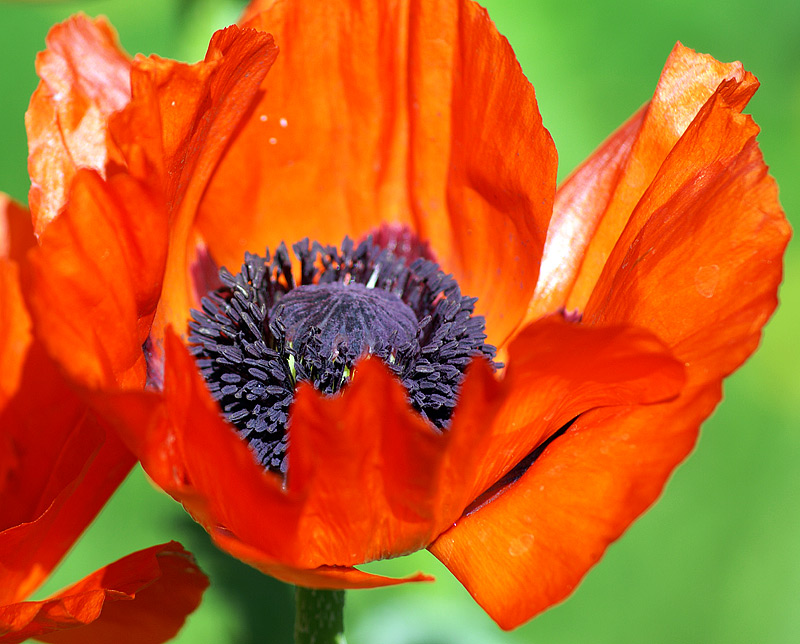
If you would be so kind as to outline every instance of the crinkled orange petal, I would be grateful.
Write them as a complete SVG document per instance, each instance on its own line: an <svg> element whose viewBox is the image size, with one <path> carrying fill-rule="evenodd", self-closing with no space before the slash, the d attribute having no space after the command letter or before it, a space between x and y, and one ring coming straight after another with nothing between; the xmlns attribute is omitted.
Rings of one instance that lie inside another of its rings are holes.
<svg viewBox="0 0 800 644"><path fill-rule="evenodd" d="M35 245L30 213L25 207L17 203L7 195L0 192L0 258L8 258L13 261L20 262L27 251Z"/></svg>
<svg viewBox="0 0 800 644"><path fill-rule="evenodd" d="M410 408L405 389L378 359L370 359L357 364L354 380L341 395L326 399L308 385L301 386L296 395L290 414L289 491L302 495L306 506L299 528L302 540L315 544L316 552L306 567L325 564L350 565L409 553L424 547L459 515L469 500L463 498L465 490L451 485L447 475L460 464L451 462L462 455L468 458L475 445L469 443L467 434L476 437L481 426L474 422L454 433L439 433ZM485 411L478 416L488 421Z"/></svg>
<svg viewBox="0 0 800 644"><path fill-rule="evenodd" d="M0 604L25 599L42 582L93 519L133 466L135 459L115 434L106 432L71 391L55 366L35 342L28 351L17 391L0 412L0 435L5 455L0 464Z"/></svg>
<svg viewBox="0 0 800 644"><path fill-rule="evenodd" d="M664 344L652 334L641 329L622 327L593 328L564 321L560 315L539 319L515 337L509 348L509 363L499 392L493 401L499 406L489 425L480 430L480 440L485 446L469 488L470 500L474 499L507 472L543 441L565 424L584 412L597 407L660 402L676 396L685 382L683 365L674 358ZM471 382L466 382L453 421L453 431L457 431L463 415L474 416L475 412L461 407L472 406Z"/></svg>
<svg viewBox="0 0 800 644"><path fill-rule="evenodd" d="M130 60L120 48L115 32L104 18L93 20L79 14L52 28L47 37L47 49L37 56L36 68L41 80L32 97L26 118L29 146L29 173L31 177L29 200L37 236L59 214L67 199L71 182L78 168L89 168L103 172L107 158L107 126L109 115L125 106L130 99Z"/></svg>
<svg viewBox="0 0 800 644"><path fill-rule="evenodd" d="M36 245L29 211L0 192L0 294L0 374L0 410L4 407L5 403L19 389L19 381L28 347L31 339L30 328L31 324L29 315L25 307L19 282L19 263L28 251ZM0 444L0 464L8 453ZM2 478L2 465L0 465L0 481Z"/></svg>
<svg viewBox="0 0 800 644"><path fill-rule="evenodd" d="M520 479L475 512L462 517L453 528L441 535L429 548L465 586L474 598L502 628L512 629L569 595L588 570L599 560L608 545L620 536L632 521L656 499L673 468L692 450L700 423L709 415L721 396L718 384L687 390L674 402L648 406L605 408L583 414L564 435L553 441Z"/></svg>
<svg viewBox="0 0 800 644"><path fill-rule="evenodd" d="M672 348L676 356L687 364L692 383L710 382L730 374L756 348L761 329L777 304L777 290L782 274L782 256L791 232L778 200L776 182L769 176L756 141L758 128L750 117L739 113L750 79L726 81L706 104L669 155L631 217L587 305L584 319L591 324L633 324L651 329Z"/></svg>
<svg viewBox="0 0 800 644"><path fill-rule="evenodd" d="M375 588L411 582L433 581L433 577L419 573L405 578L391 578L364 572L355 568L338 566L322 566L311 569L300 569L287 566L273 560L262 552L243 543L235 538L218 531L212 534L213 540L219 547L241 560L269 575L288 583L307 587L337 589Z"/></svg>
<svg viewBox="0 0 800 644"><path fill-rule="evenodd" d="M55 644L158 644L172 639L183 624L186 618L199 604L208 581L191 556L179 543L171 542L131 554L93 573L81 581L47 600L0 606L0 642L11 644L30 638Z"/></svg>
<svg viewBox="0 0 800 644"><path fill-rule="evenodd" d="M52 363L38 345L28 347L19 388L0 410L0 418L3 422L2 435L9 440L9 467L0 483L3 500L0 510L0 528L5 530L35 520L50 507L55 497L82 477L82 471L103 443L103 431L93 423L87 421L85 408L67 386Z"/></svg>
<svg viewBox="0 0 800 644"><path fill-rule="evenodd" d="M169 250L164 279L164 286L152 332L155 351L160 353L164 327L170 323L183 331L192 305L197 305L192 295L189 269L196 241L193 226L199 199L220 157L244 116L251 108L262 81L278 52L270 35L233 26L214 34L205 59L194 66L154 57L148 58L138 56L133 62L131 74L132 98L127 108L111 119L111 134L120 151L122 161L133 175L163 191L170 217ZM227 207L225 214L228 225L236 228L242 213Z"/></svg>
<svg viewBox="0 0 800 644"><path fill-rule="evenodd" d="M556 192L553 213L547 233L538 282L526 316L527 323L565 306L568 295L580 268L587 248L598 224L609 205L609 200L619 185L632 148L642 127L642 122L647 114L646 106L636 113L575 170Z"/></svg>
<svg viewBox="0 0 800 644"><path fill-rule="evenodd" d="M557 290L562 303L569 310L583 310L606 262L634 208L652 181L667 156L701 108L725 78L736 78L740 83L734 100L740 112L758 86L755 78L743 70L741 63L723 64L706 55L697 53L677 43L666 63L653 97L640 121L635 117L605 145L600 148L561 188L566 194L557 198L553 221L556 228L547 234L553 239L547 250L560 256L566 253L562 243L569 239L578 242L562 270L559 258L543 258L543 265L547 271L540 281L539 292ZM599 164L607 165L603 172L591 172ZM570 229L583 229L576 238L569 234ZM610 153L608 160L601 158Z"/></svg>
<svg viewBox="0 0 800 644"><path fill-rule="evenodd" d="M39 343L31 338L29 317L22 300L15 262L4 258L0 260L0 283L3 293L0 304L0 364L3 370L3 384L0 393L0 604L22 600L41 583L93 518L133 465L134 459L115 435L107 436L77 399ZM12 234L10 256L33 242L30 225L20 240ZM18 234L24 231L25 225L11 224Z"/></svg>
<svg viewBox="0 0 800 644"><path fill-rule="evenodd" d="M563 437L557 438L519 479L445 534L430 548L464 583L480 604L505 628L512 628L567 595L610 543L656 498L667 476L692 448L699 424L710 414L720 397L720 380L745 359L757 344L761 327L774 309L781 272L781 257L790 232L754 138L758 129L740 110L753 85L751 76L724 81L681 136L639 202L607 262L584 313L583 324L636 324L655 332L687 366L688 386L676 401L648 407L600 409L582 415ZM492 552L492 566L484 565L481 553Z"/></svg>
<svg viewBox="0 0 800 644"><path fill-rule="evenodd" d="M339 397L324 397L306 385L299 388L291 412L288 486L284 489L278 477L262 470L245 444L222 418L190 356L175 335L168 335L164 406L157 411L158 397L145 392L104 398L107 416L123 420L123 433L152 478L186 507L214 536L222 530L235 541L218 540L223 547L254 548L263 566L271 566L286 580L289 568L305 571L323 566L347 566L406 553L424 547L458 518L469 503L561 424L596 405L654 401L675 395L682 380L682 369L655 339L637 331L588 329L555 320L545 320L514 343L520 366L498 385L485 362L476 362L467 376L460 407L449 432L437 433L410 408L402 386L377 359L359 362L353 382ZM546 374L563 344L577 347L566 357L597 350L595 379L581 386L574 378L578 362L555 368L555 375Z"/></svg>
<svg viewBox="0 0 800 644"><path fill-rule="evenodd" d="M29 249L36 245L29 212L4 194L0 192L0 294L0 374L0 410L19 387L19 380L27 349L31 339L30 330L31 322L23 300L19 280L19 264Z"/></svg>
<svg viewBox="0 0 800 644"><path fill-rule="evenodd" d="M470 499L464 498L464 490L442 484L445 473L458 469L447 446L458 436L461 451L468 452L471 443L464 432L439 434L409 407L402 385L376 360L359 363L356 377L341 397L324 398L308 386L299 390L293 408L288 488L283 487L280 478L258 466L251 451L222 417L191 357L174 334L168 334L164 398L143 391L104 396L94 402L105 416L122 425L120 431L154 481L174 497L213 535L222 529L273 562L300 570L329 566L342 567L421 549L458 517ZM483 427L477 421L468 427L475 433ZM374 490L365 498L364 489Z"/></svg>
<svg viewBox="0 0 800 644"><path fill-rule="evenodd" d="M519 322L534 287L554 194L556 155L549 133L543 128L532 85L525 78L507 41L499 35L484 9L467 0L413 1L365 4L347 0L313 3L293 1L251 3L245 23L273 34L281 52L263 87L264 96L226 153L203 200L200 226L216 260L232 269L240 264L244 251L260 252L285 240L288 244L305 237L337 245L346 234L357 240L384 221L407 224L431 246L446 272L453 272L464 293L478 297L477 312L486 315L490 340L499 345Z"/></svg>
<svg viewBox="0 0 800 644"><path fill-rule="evenodd" d="M167 374L192 373L194 391L176 393L168 415L186 425L176 429L175 453L182 461L176 468L206 500L201 520L208 528L220 524L244 542L295 568L307 569L325 565L347 566L411 552L427 545L458 516L473 499L519 459L539 442L530 437L525 451L507 437L513 433L504 423L518 421L516 437L535 433L529 427L539 420L538 440L554 430L580 412L597 405L658 400L676 394L682 380L682 369L652 337L618 330L607 332L542 322L540 332L528 341L541 344L538 359L549 364L558 352L552 348L559 340L572 341L588 335L592 338L574 344L583 350L609 344L592 364L597 368L596 380L575 391L577 362L563 368L552 378L525 363L503 391L508 406L492 424L492 412L498 408L497 388L485 383L481 387L486 393L476 401L473 388L465 392L469 412L456 417L450 432L438 434L409 408L405 391L377 359L359 363L353 382L342 395L326 399L306 385L298 389L291 411L288 490L280 490L276 476L265 475L250 453L222 420L187 352L175 341ZM513 411L524 395L529 403L526 413ZM541 396L520 388L541 388ZM556 399L550 406L546 392ZM568 392L573 401L563 400Z"/></svg>
<svg viewBox="0 0 800 644"><path fill-rule="evenodd" d="M121 386L142 387L147 377L142 345L147 338L160 293L167 247L167 216L156 196L138 181L123 173L116 173L104 180L95 171L81 170L75 176L66 209L40 237L40 246L30 254L30 265L24 275L25 295L39 336L50 353L73 378L89 386Z"/></svg>
<svg viewBox="0 0 800 644"><path fill-rule="evenodd" d="M143 467L156 484L183 504L196 520L212 533L221 525L231 532L253 523L255 532L264 527L255 545L264 549L277 559L290 561L297 545L285 535L293 531L302 508L288 499L279 479L258 466L248 447L222 418L217 403L212 400L192 358L171 330L166 336L166 369L163 395L150 392L105 392L91 396L92 406L116 428L129 448L139 457Z"/></svg>
<svg viewBox="0 0 800 644"><path fill-rule="evenodd" d="M324 565L346 566L421 549L461 512L459 508L446 517L439 516L438 494L447 495L450 491L436 489L437 465L448 438L429 427L408 405L402 387L384 366L373 360L360 363L354 381L343 395L326 399L307 385L298 390L292 409L288 488L284 489L279 478L260 467L245 444L221 418L218 406L211 398L191 356L174 336L168 336L165 394L169 417L174 424L176 450L189 482L206 500L208 516L198 518L211 531L219 524L241 540L278 561L297 568L308 569Z"/></svg>
<svg viewBox="0 0 800 644"><path fill-rule="evenodd" d="M0 257L0 291L3 295L0 299L0 372L3 376L0 380L0 411L19 388L22 371L30 339L30 320L25 307L19 285L18 268L16 264Z"/></svg>

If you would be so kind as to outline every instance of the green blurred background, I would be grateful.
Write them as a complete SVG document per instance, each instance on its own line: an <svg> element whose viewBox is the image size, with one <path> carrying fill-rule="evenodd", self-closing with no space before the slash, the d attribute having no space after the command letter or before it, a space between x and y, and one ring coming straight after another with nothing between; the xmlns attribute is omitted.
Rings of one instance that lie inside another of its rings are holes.
<svg viewBox="0 0 800 644"><path fill-rule="evenodd" d="M788 250L780 307L756 356L726 384L726 399L704 428L696 451L671 479L661 500L615 544L570 599L512 633L502 633L440 564L426 552L373 566L389 575L423 570L437 575L436 583L348 593L346 617L349 644L543 643L710 642L800 642L800 418L797 327L800 320L800 259L795 243ZM724 61L741 60L763 84L748 110L762 127L760 146L781 188L782 204L795 223L800 205L800 2L733 0L721 3L680 0L667 4L625 0L589 4L573 0L492 0L485 2L500 31L508 37L537 92L543 116L560 153L561 179L652 94L664 61L676 40ZM38 597L134 550L175 538L193 551L213 581L201 607L189 620L176 643L291 642L293 589L262 575L217 551L178 505L151 487L140 470L134 472ZM234 21L243 3L230 0L87 0L62 3L1 3L0 8L0 189L25 202L28 186L23 115L35 85L34 58L50 25L77 11L109 16L127 50L187 60L200 59L213 30Z"/></svg>

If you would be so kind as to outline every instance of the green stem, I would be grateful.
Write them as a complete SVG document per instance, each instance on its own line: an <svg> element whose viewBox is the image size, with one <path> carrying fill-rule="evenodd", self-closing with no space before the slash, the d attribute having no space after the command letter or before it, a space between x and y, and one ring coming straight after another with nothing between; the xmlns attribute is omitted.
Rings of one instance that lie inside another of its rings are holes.
<svg viewBox="0 0 800 644"><path fill-rule="evenodd" d="M311 589L297 586L295 596L295 644L347 644L344 636L343 615L345 594L343 590L325 590Z"/></svg>

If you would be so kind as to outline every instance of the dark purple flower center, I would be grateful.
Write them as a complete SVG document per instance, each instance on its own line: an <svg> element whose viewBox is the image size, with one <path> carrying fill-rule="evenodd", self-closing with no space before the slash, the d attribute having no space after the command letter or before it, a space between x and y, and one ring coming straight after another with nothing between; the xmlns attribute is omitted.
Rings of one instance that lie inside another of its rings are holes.
<svg viewBox="0 0 800 644"><path fill-rule="evenodd" d="M272 257L247 254L240 273L234 275L224 268L219 271L223 286L204 296L201 311L192 311L189 343L213 396L219 401L223 413L253 449L260 463L271 470L285 474L290 404L298 381L309 381L321 392L333 395L351 380L357 359L369 353L383 360L406 387L411 405L441 431L449 426L466 365L477 355L492 361L496 349L485 343L484 318L473 315L475 298L462 296L455 280L426 257L409 258L411 248L427 249L422 244L381 247L370 238L356 246L346 237L340 249L303 240L293 246L300 270L296 280L287 247L282 243Z"/></svg>
<svg viewBox="0 0 800 644"><path fill-rule="evenodd" d="M412 310L394 293L366 286L357 282L346 284L334 282L327 284L310 284L297 287L286 294L272 309L270 317L279 322L286 340L290 345L302 344L315 333L318 338L318 347L314 350L320 357L332 361L340 357L351 364L365 353L390 354L397 347L416 343L418 321Z"/></svg>

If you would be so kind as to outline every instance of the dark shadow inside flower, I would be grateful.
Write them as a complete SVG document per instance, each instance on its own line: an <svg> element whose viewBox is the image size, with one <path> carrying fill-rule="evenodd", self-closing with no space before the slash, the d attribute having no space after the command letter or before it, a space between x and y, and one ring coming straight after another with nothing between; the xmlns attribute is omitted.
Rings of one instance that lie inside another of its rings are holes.
<svg viewBox="0 0 800 644"><path fill-rule="evenodd" d="M577 419L573 419L552 434L521 460L495 483L473 501L464 511L462 516L468 516L490 503L518 481L550 445L557 439L564 435Z"/></svg>

